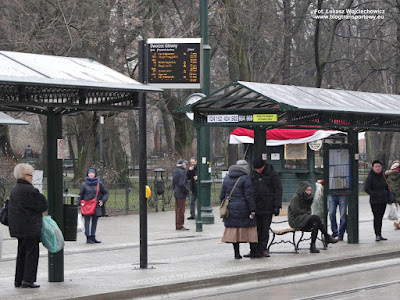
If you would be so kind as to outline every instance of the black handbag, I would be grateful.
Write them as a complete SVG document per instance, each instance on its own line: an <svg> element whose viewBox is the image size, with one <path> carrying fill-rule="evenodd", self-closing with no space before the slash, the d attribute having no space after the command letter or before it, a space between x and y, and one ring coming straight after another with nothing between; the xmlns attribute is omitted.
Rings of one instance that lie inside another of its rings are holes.
<svg viewBox="0 0 400 300"><path fill-rule="evenodd" d="M3 207L2 208L0 212L0 223L2 223L4 225L8 226L8 201L10 200L6 200Z"/></svg>

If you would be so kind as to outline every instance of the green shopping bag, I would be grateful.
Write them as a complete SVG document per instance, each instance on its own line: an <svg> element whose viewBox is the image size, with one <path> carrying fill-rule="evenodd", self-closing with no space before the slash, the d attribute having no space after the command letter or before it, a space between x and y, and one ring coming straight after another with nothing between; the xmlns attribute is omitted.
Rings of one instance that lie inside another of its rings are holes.
<svg viewBox="0 0 400 300"><path fill-rule="evenodd" d="M60 229L57 224L51 217L52 216L43 216L43 221L41 235L41 241L44 246L52 253L56 253L63 249L64 245L64 240L63 235Z"/></svg>

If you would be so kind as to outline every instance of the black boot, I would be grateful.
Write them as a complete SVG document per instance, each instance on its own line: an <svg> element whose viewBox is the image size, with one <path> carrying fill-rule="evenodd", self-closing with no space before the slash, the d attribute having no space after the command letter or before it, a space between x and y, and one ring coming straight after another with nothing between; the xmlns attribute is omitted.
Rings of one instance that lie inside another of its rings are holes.
<svg viewBox="0 0 400 300"><path fill-rule="evenodd" d="M239 244L240 243L233 243L234 250L235 256L234 255L235 259L240 259L243 257L240 255Z"/></svg>
<svg viewBox="0 0 400 300"><path fill-rule="evenodd" d="M332 235L327 234L323 237L325 237L325 243L326 245L330 243L336 243L339 241L331 236Z"/></svg>
<svg viewBox="0 0 400 300"><path fill-rule="evenodd" d="M93 242L92 236L86 236L87 238L87 242L85 243L90 244L94 244L95 242L94 240Z"/></svg>
<svg viewBox="0 0 400 300"><path fill-rule="evenodd" d="M310 253L320 253L320 250L317 248L316 247L315 243L311 243L310 246Z"/></svg>
<svg viewBox="0 0 400 300"><path fill-rule="evenodd" d="M94 243L101 243L101 241L96 240L95 236L92 236L92 241L93 239Z"/></svg>

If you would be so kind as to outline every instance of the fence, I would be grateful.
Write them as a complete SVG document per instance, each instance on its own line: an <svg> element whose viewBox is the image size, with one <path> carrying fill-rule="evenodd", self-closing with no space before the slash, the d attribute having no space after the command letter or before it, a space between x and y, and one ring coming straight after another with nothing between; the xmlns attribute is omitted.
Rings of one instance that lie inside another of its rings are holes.
<svg viewBox="0 0 400 300"><path fill-rule="evenodd" d="M132 176L120 179L113 177L109 179L105 178L104 183L109 192L109 199L107 203L105 214L110 215L131 214L139 211L139 192L138 194L139 181L137 176ZM154 177L148 177L148 184L152 191L152 195L148 200L148 211L155 211L170 210L174 209L174 200L172 186L172 179L167 177L163 180L164 188L164 197L157 195L157 191ZM212 178L213 182L211 186L211 201L212 205L219 205L219 193L223 182L219 173L214 172ZM16 182L14 178L0 178L0 208L9 196L9 192ZM68 176L65 176L64 187L67 193L72 194L79 194L80 187L84 179L80 179L73 182L68 179ZM363 190L362 184L370 171L370 166L359 165L359 179L360 187L359 191L362 192ZM47 197L47 181L43 180L43 194ZM186 205L189 207L189 197Z"/></svg>
<svg viewBox="0 0 400 300"><path fill-rule="evenodd" d="M136 177L119 180L113 177L109 180L105 179L104 184L109 192L109 198L107 202L105 214L110 215L117 215L135 213L139 211L139 194L138 189L139 185L139 181ZM161 195L157 195L155 185L154 178L148 177L148 184L152 191L152 195L148 200L148 211L155 211L170 210L174 209L175 200L173 196L172 183L171 179L164 180L164 201ZM9 196L10 190L15 184L15 179L0 178L0 208ZM73 182L69 181L65 176L64 185L65 192L69 194L79 194L80 187L84 179L77 180ZM211 196L212 204L215 205L219 204L219 194L222 184L220 179L214 179L211 188ZM47 198L47 181L43 180L43 193ZM186 205L189 207L189 197Z"/></svg>

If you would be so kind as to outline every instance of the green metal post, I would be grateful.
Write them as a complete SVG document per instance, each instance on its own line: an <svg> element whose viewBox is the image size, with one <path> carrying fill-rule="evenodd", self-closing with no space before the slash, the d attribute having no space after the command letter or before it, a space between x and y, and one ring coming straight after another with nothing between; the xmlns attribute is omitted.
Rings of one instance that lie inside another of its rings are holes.
<svg viewBox="0 0 400 300"><path fill-rule="evenodd" d="M100 111L99 116L99 151L100 169L99 175L100 181L104 182L103 181L103 171L104 167L103 154L103 133L104 117Z"/></svg>
<svg viewBox="0 0 400 300"><path fill-rule="evenodd" d="M255 128L254 129L254 147L253 158L263 158L263 154L264 154L264 158L266 158L267 149L266 148L266 132L265 128L257 127ZM252 169L252 157L249 161L250 169Z"/></svg>
<svg viewBox="0 0 400 300"><path fill-rule="evenodd" d="M128 166L127 173L125 180L125 206L126 214L129 214L129 191L130 183L129 172L129 168ZM127 158L126 156L126 165L129 166L128 156Z"/></svg>
<svg viewBox="0 0 400 300"><path fill-rule="evenodd" d="M355 244L359 243L359 198L358 183L359 179L358 168L358 133L353 130L348 130L348 140L349 144L352 144L354 157L351 160L352 164L351 168L352 178L352 192L348 199L348 217L347 221L348 243L351 244Z"/></svg>
<svg viewBox="0 0 400 300"><path fill-rule="evenodd" d="M57 139L62 139L62 120L61 115L56 115L53 109L49 107L47 118L47 169L48 200L49 206L48 213L59 226L62 231L64 231L63 212L63 184L62 161L61 159L57 159ZM49 253L48 256L49 282L64 282L64 252L62 250L57 253Z"/></svg>
<svg viewBox="0 0 400 300"><path fill-rule="evenodd" d="M197 133L197 150L198 148L197 157L197 162L198 160L197 168L198 176L199 180L197 180L197 204L196 225L196 232L201 232L203 231L202 226L203 222L202 221L202 203L206 201L203 200L204 197L203 194L203 186L200 182L200 178L202 178L203 174L202 166L201 161L201 154L203 153L200 153L201 145L200 134L201 136L200 127L196 127Z"/></svg>
<svg viewBox="0 0 400 300"><path fill-rule="evenodd" d="M214 217L211 204L211 170L210 147L210 128L207 126L203 126L198 129L198 145L200 142L200 147L198 147L198 162L199 178L200 182L198 192L198 200L201 204L201 219L204 224L214 224ZM200 0L200 35L203 40L203 85L201 92L208 96L210 93L210 52L211 48L208 44L208 0Z"/></svg>

